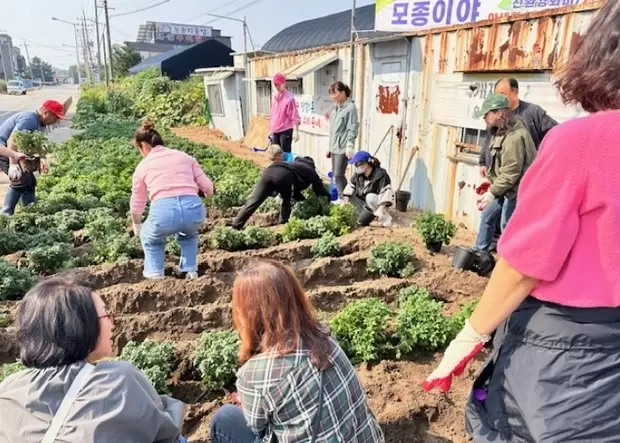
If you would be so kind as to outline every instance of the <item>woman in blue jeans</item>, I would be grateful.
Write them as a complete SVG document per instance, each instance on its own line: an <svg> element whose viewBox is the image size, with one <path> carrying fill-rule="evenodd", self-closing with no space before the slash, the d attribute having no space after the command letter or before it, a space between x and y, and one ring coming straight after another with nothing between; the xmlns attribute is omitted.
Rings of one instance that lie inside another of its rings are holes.
<svg viewBox="0 0 620 443"><path fill-rule="evenodd" d="M180 271L190 279L197 278L197 260L199 237L199 230L206 217L206 209L201 200L199 194L209 197L213 195L214 189L212 182L205 174L196 160L182 151L166 148L164 142L152 123L145 120L134 136L134 145L144 157L134 172L132 193L130 207L135 235L140 237L145 255L143 276L149 279L164 279L164 274L166 238L175 234L181 248ZM147 193L151 203L149 213L145 223L141 222L147 199Z"/></svg>

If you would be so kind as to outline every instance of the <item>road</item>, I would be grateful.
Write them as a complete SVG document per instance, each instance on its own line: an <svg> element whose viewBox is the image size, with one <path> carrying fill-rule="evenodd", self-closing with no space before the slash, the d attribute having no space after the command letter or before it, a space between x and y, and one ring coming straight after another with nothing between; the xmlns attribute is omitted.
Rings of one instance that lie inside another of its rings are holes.
<svg viewBox="0 0 620 443"><path fill-rule="evenodd" d="M39 108L45 100L51 99L56 100L62 103L70 97L74 97L74 105L77 98L77 94L78 90L76 85L61 85L57 86L45 86L41 89L35 90L30 90L26 96L11 96L0 93L0 125L12 115L23 110L34 110ZM60 142L68 137L70 130L66 127L61 126L49 135L50 139ZM0 172L0 205L1 207L9 182L8 178L4 173Z"/></svg>
<svg viewBox="0 0 620 443"><path fill-rule="evenodd" d="M19 96L0 94L0 124L12 115L23 110L31 110L38 109L45 100L51 99L63 102L71 96L76 96L77 92L77 85L61 85L57 86L44 87L41 89L30 90L26 96Z"/></svg>

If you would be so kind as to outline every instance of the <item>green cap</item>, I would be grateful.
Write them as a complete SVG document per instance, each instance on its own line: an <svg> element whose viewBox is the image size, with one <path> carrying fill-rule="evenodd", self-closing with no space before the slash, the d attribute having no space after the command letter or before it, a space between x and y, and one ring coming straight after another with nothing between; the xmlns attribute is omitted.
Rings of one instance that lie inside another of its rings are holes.
<svg viewBox="0 0 620 443"><path fill-rule="evenodd" d="M485 116L488 112L500 109L505 109L509 108L509 103L507 98L503 94L493 94L488 95L483 103L481 108L475 114L475 118L481 118Z"/></svg>

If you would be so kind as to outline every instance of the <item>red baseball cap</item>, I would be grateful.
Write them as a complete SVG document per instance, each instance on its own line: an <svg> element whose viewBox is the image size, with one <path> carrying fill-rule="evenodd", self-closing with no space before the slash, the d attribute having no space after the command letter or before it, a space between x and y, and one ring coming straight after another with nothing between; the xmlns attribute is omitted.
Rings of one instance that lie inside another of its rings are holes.
<svg viewBox="0 0 620 443"><path fill-rule="evenodd" d="M284 75L280 73L278 73L273 76L273 81L274 85L278 86L286 83L286 79Z"/></svg>
<svg viewBox="0 0 620 443"><path fill-rule="evenodd" d="M52 113L58 117L60 119L66 119L65 115L64 114L64 105L57 101L53 100L48 100L43 103L42 107L46 110Z"/></svg>

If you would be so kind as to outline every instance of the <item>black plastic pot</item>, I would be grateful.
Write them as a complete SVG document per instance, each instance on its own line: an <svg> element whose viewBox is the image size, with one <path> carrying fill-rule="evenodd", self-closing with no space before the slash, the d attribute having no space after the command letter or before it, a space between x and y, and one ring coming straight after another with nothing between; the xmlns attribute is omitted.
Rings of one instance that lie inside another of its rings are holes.
<svg viewBox="0 0 620 443"><path fill-rule="evenodd" d="M478 255L472 250L460 247L457 247L456 251L453 257L452 264L453 268L461 269L469 271L473 271L474 267L478 260Z"/></svg>
<svg viewBox="0 0 620 443"><path fill-rule="evenodd" d="M411 198L411 193L407 191L397 191L395 195L395 197L396 209L401 212L406 212L407 210L408 205Z"/></svg>
<svg viewBox="0 0 620 443"><path fill-rule="evenodd" d="M361 226L368 226L375 219L375 215L367 209L364 208L359 212L358 217L358 224Z"/></svg>
<svg viewBox="0 0 620 443"><path fill-rule="evenodd" d="M481 276L485 276L491 273L494 268L496 263L495 259L492 254L486 251L477 251L476 254L478 259L474 265L474 272L478 273Z"/></svg>
<svg viewBox="0 0 620 443"><path fill-rule="evenodd" d="M426 246L428 250L432 252L438 253L440 252L443 245L443 243L441 242L426 242Z"/></svg>

